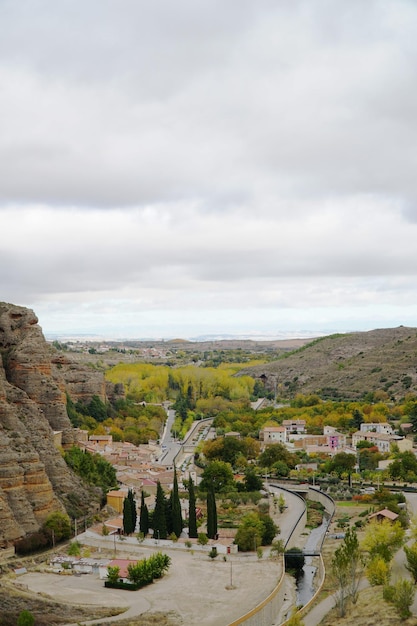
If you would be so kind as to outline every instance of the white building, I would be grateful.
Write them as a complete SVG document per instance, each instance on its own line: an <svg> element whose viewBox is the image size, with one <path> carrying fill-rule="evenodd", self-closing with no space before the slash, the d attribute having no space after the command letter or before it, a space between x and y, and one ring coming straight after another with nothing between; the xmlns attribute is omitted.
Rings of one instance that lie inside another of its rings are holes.
<svg viewBox="0 0 417 626"><path fill-rule="evenodd" d="M360 432L374 432L382 434L387 434L391 435L393 432L391 425L387 423L362 423L360 427Z"/></svg>
<svg viewBox="0 0 417 626"><path fill-rule="evenodd" d="M262 430L261 428L259 435L260 441L263 441L265 445L276 443L285 443L287 439L287 432L284 426L265 426Z"/></svg>

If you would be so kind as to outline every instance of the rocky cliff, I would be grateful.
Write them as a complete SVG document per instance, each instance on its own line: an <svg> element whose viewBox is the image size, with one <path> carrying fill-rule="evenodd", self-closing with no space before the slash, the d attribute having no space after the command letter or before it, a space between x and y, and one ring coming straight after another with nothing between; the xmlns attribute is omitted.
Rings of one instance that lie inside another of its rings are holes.
<svg viewBox="0 0 417 626"><path fill-rule="evenodd" d="M52 511L68 509L71 514L98 506L98 493L89 491L67 466L60 452L54 445L54 431L62 431L62 444L69 447L73 442L72 429L66 411L65 381L60 374L59 360L52 347L46 343L34 312L25 308L0 302L0 546L6 545L14 540L38 529Z"/></svg>

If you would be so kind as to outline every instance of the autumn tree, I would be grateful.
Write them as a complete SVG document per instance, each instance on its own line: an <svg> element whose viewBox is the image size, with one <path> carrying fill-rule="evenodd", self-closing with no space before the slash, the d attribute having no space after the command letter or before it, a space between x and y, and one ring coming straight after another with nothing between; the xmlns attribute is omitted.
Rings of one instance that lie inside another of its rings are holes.
<svg viewBox="0 0 417 626"><path fill-rule="evenodd" d="M371 559L378 555L388 563L392 560L394 553L402 546L405 532L398 521L392 522L385 519L380 522L372 521L367 527L364 538L362 542L362 548L369 553Z"/></svg>

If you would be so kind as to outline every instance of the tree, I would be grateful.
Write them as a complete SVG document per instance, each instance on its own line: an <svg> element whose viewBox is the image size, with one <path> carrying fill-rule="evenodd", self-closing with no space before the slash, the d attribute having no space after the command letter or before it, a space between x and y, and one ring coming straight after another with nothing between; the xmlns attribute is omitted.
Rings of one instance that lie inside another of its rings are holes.
<svg viewBox="0 0 417 626"><path fill-rule="evenodd" d="M117 583L119 579L120 570L120 566L108 566L107 569L107 580L112 584Z"/></svg>
<svg viewBox="0 0 417 626"><path fill-rule="evenodd" d="M166 506L166 499L161 485L159 481L157 483L157 489L154 513L153 514L153 538L167 539Z"/></svg>
<svg viewBox="0 0 417 626"><path fill-rule="evenodd" d="M199 486L201 491L210 491L212 488L216 493L223 492L233 491L236 489L233 472L230 464L222 461L212 461L207 465L202 474L202 480Z"/></svg>
<svg viewBox="0 0 417 626"><path fill-rule="evenodd" d="M369 524L366 530L362 544L362 548L369 553L370 557L380 556L389 564L396 550L400 548L403 542L405 532L398 521L393 523L388 520L384 520L380 522L373 521Z"/></svg>
<svg viewBox="0 0 417 626"><path fill-rule="evenodd" d="M149 513L148 508L145 502L144 492L142 489L141 496L141 503L140 514L139 529L145 538L149 531Z"/></svg>
<svg viewBox="0 0 417 626"><path fill-rule="evenodd" d="M217 535L217 513L215 497L214 489L210 489L207 494L207 537L210 539L215 539Z"/></svg>
<svg viewBox="0 0 417 626"><path fill-rule="evenodd" d="M339 452L333 457L331 461L326 462L325 467L327 473L334 472L340 477L344 473L348 473L352 472L356 463L356 457L355 455L343 452Z"/></svg>
<svg viewBox="0 0 417 626"><path fill-rule="evenodd" d="M244 471L244 478L245 490L248 492L260 491L262 489L263 485L262 479L257 475L253 468L249 467Z"/></svg>
<svg viewBox="0 0 417 626"><path fill-rule="evenodd" d="M188 483L189 504L188 529L188 534L190 538L197 538L198 536L197 528L196 507L196 502L193 482L191 476L190 477Z"/></svg>
<svg viewBox="0 0 417 626"><path fill-rule="evenodd" d="M417 541L409 547L406 544L404 547L404 551L406 556L407 564L405 565L406 569L410 572L416 585L417 581Z"/></svg>
<svg viewBox="0 0 417 626"><path fill-rule="evenodd" d="M234 541L240 551L249 551L256 550L262 543L262 539L264 530L264 526L258 514L253 512L244 515L238 528Z"/></svg>
<svg viewBox="0 0 417 626"><path fill-rule="evenodd" d="M259 515L263 525L262 540L260 544L264 546L271 545L275 537L280 531L276 525L271 517L267 514Z"/></svg>
<svg viewBox="0 0 417 626"><path fill-rule="evenodd" d="M124 534L129 535L134 531L134 527L132 522L133 518L131 498L127 497L123 501L123 528Z"/></svg>
<svg viewBox="0 0 417 626"><path fill-rule="evenodd" d="M411 616L410 608L414 600L414 593L415 595L414 587L411 581L404 579L399 579L395 585L384 589L384 599L385 599L393 603L396 608L401 619L404 620Z"/></svg>
<svg viewBox="0 0 417 626"><path fill-rule="evenodd" d="M63 513L59 511L55 511L49 515L44 525L44 529L50 534L53 543L68 539L71 533L71 528L70 519L67 514Z"/></svg>
<svg viewBox="0 0 417 626"><path fill-rule="evenodd" d="M305 558L302 550L298 547L294 547L284 553L285 564L285 568L291 572L297 574L302 571L305 563Z"/></svg>
<svg viewBox="0 0 417 626"><path fill-rule="evenodd" d="M182 530L183 526L183 522L181 512L181 506L179 497L177 475L175 467L174 470L174 476L172 496L171 500L172 514L172 530L175 534L177 538L180 537Z"/></svg>
<svg viewBox="0 0 417 626"><path fill-rule="evenodd" d="M136 528L137 518L137 513L136 502L133 490L129 489L128 492L128 498L130 499L131 503L131 508L132 520L133 532Z"/></svg>
<svg viewBox="0 0 417 626"><path fill-rule="evenodd" d="M35 621L35 619L33 615L30 611L26 610L24 610L20 612L20 613L17 620L17 626L33 626Z"/></svg>
<svg viewBox="0 0 417 626"><path fill-rule="evenodd" d="M369 582L371 586L387 585L389 581L390 577L390 568L387 562L383 558L379 556L374 556L368 563L366 569L366 574Z"/></svg>
<svg viewBox="0 0 417 626"><path fill-rule="evenodd" d="M336 550L332 562L332 573L337 585L336 597L336 601L339 608L339 614L342 618L345 614L347 601L350 598L353 603L357 602L359 583L364 569L364 559L361 552L355 528L348 528L342 545Z"/></svg>
<svg viewBox="0 0 417 626"><path fill-rule="evenodd" d="M332 576L335 581L337 586L335 595L336 599L336 603L340 617L344 617L346 612L346 607L348 595L348 589L349 569L348 556L342 546L335 551L331 566Z"/></svg>

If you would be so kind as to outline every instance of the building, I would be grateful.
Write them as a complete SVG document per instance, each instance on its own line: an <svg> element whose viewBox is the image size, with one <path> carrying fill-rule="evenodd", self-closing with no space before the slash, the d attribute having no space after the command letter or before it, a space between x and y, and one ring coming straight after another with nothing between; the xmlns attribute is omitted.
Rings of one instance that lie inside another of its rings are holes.
<svg viewBox="0 0 417 626"><path fill-rule="evenodd" d="M399 516L395 513L387 509L383 509L369 516L368 519L369 521L374 520L380 522L386 519L392 522L396 521L397 520Z"/></svg>
<svg viewBox="0 0 417 626"><path fill-rule="evenodd" d="M382 434L393 434L393 431L391 425L387 423L362 423L360 427L360 432L374 432Z"/></svg>
<svg viewBox="0 0 417 626"><path fill-rule="evenodd" d="M266 426L260 430L259 437L260 441L264 442L265 445L277 443L285 443L287 439L287 432L285 426Z"/></svg>
<svg viewBox="0 0 417 626"><path fill-rule="evenodd" d="M357 431L352 436L352 447L356 449L359 442L363 441L367 441L378 448L381 453L389 453L391 450L391 445L396 444L401 452L412 450L412 441L398 435L374 432Z"/></svg>
<svg viewBox="0 0 417 626"><path fill-rule="evenodd" d="M128 490L115 490L107 492L107 505L111 507L119 513L123 513L123 506L124 500L128 494Z"/></svg>
<svg viewBox="0 0 417 626"><path fill-rule="evenodd" d="M292 420L288 419L283 421L282 425L286 430L288 440L289 435L294 434L304 434L306 431L306 424L305 420L296 419Z"/></svg>

